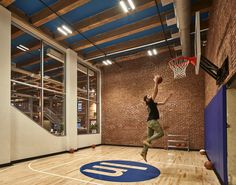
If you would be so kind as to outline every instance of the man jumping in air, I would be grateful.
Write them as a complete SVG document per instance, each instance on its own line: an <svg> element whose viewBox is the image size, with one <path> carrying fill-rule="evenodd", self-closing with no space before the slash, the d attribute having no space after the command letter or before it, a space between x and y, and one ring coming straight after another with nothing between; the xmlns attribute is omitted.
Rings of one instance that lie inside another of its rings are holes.
<svg viewBox="0 0 236 185"><path fill-rule="evenodd" d="M143 141L143 149L141 153L141 155L146 162L147 162L147 152L149 147L151 147L151 143L153 140L161 138L164 134L163 130L158 120L159 120L159 112L157 106L158 105L164 105L171 96L173 94L171 94L166 98L164 102L160 102L156 103L154 102L156 97L158 93L158 86L162 81L162 77L158 75L155 75L153 81L154 79L155 84L154 87L154 91L152 95L153 96L148 95L144 96L144 100L146 103L148 111L147 128L147 139Z"/></svg>

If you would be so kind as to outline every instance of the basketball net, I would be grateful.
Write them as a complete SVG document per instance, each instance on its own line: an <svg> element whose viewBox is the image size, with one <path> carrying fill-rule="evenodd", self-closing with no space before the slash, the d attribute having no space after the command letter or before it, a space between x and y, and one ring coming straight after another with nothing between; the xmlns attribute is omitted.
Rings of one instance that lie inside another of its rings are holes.
<svg viewBox="0 0 236 185"><path fill-rule="evenodd" d="M177 57L177 58L170 60L168 63L170 67L174 73L174 79L178 79L186 77L186 69L190 62L193 65L195 65L196 61L196 57Z"/></svg>

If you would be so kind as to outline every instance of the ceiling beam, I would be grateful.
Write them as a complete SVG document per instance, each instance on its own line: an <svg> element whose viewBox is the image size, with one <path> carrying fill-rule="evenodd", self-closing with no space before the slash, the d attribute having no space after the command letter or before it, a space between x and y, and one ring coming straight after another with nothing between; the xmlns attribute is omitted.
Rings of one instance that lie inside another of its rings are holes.
<svg viewBox="0 0 236 185"><path fill-rule="evenodd" d="M62 0L58 1L49 7L58 14L61 15L63 15L85 4L89 2L91 0ZM53 19L57 18L57 15L49 9L46 6L44 9L39 12L32 15L30 19L31 19L32 24L38 27L48 22L53 20Z"/></svg>
<svg viewBox="0 0 236 185"><path fill-rule="evenodd" d="M34 57L28 60L18 63L16 63L16 67L20 68L23 67L30 66L35 64L39 64L41 61L41 60L40 56L36 56L38 57ZM48 57L45 57L44 60L44 62L52 58Z"/></svg>
<svg viewBox="0 0 236 185"><path fill-rule="evenodd" d="M136 39L135 39L120 43L110 46L103 48L103 52L104 50L107 54L119 51L121 51L136 47L154 42L156 42L165 39L164 34L161 32L157 33L154 33L154 34L143 37ZM95 57L101 55L101 52L97 50L90 52L85 55L87 57L84 59L87 59ZM168 37L170 37L170 35L168 32Z"/></svg>
<svg viewBox="0 0 236 185"><path fill-rule="evenodd" d="M26 15L23 15L22 11L14 7L10 7L10 10L19 16L23 18L28 20L28 22L32 22L30 23L37 27L38 27L48 22L53 20L53 19L57 18L57 15L46 7L46 8L35 14L30 17L26 17ZM60 15L66 14L67 13L72 10L77 8L77 7L81 6L90 1L91 0L61 0L50 6L55 12L56 12ZM12 34L12 39L16 38L25 33L19 29L18 31ZM42 27L42 30L45 31L46 27ZM52 36L52 34L49 35Z"/></svg>
<svg viewBox="0 0 236 185"><path fill-rule="evenodd" d="M117 2L118 5L97 14L84 19L76 23L74 23L74 30L78 30L83 33L87 31L98 27L111 22L115 21L119 19L127 16L127 14L125 14L118 3ZM138 12L142 11L151 7L155 6L155 1L153 0L139 0L135 2L137 2L135 11L130 12L128 15L131 15ZM55 38L55 39L59 41L64 39L68 38L68 36L64 36L60 34L57 34ZM78 34L78 32L74 31L72 35L70 35L70 37ZM159 2L160 2L160 0L156 0Z"/></svg>
<svg viewBox="0 0 236 185"><path fill-rule="evenodd" d="M115 61L118 62L123 62L133 60L144 57L150 57L147 55L147 51L143 51L133 54L128 55L116 58ZM168 53L169 53L169 49L165 47L166 48L158 48L158 56L155 57L157 57L161 55L161 54ZM152 56L154 57L156 56L154 56Z"/></svg>
<svg viewBox="0 0 236 185"><path fill-rule="evenodd" d="M148 57L150 56L147 56L147 51L139 51L141 52L134 53L129 55L118 57L115 59L113 60L118 63L123 62L134 60L146 57ZM169 52L169 50L166 46L162 48L158 48L158 55L156 57L158 57L160 59L162 59L162 57L160 57L160 56L164 54L168 54ZM99 67L105 66L100 62L101 63L96 63L96 66ZM151 58L153 58L156 56L152 56Z"/></svg>
<svg viewBox="0 0 236 185"><path fill-rule="evenodd" d="M5 7L7 7L12 4L15 0L0 0L0 4L4 6Z"/></svg>
<svg viewBox="0 0 236 185"><path fill-rule="evenodd" d="M157 33L154 33L154 34L139 38L120 43L110 46L103 48L103 51L107 53L107 54L111 53L125 50L147 44L160 41L165 39L164 34L161 32ZM101 52L97 50L89 52L85 56L85 60L91 58L97 57L97 56L101 55ZM201 22L201 29L205 29L208 28L209 22L209 20L208 19ZM191 32L194 32L195 28L194 27L196 26L192 25L191 26ZM167 32L167 38L171 38L170 33Z"/></svg>
<svg viewBox="0 0 236 185"><path fill-rule="evenodd" d="M145 19L143 19L132 24L129 24L113 30L94 36L90 38L89 39L96 45L98 45L107 42L117 39L127 36L144 31L161 25L161 23L158 15L156 15ZM76 42L76 43L72 45L72 50L73 48L76 52L77 51L88 48L94 46L86 40L81 40L83 41Z"/></svg>

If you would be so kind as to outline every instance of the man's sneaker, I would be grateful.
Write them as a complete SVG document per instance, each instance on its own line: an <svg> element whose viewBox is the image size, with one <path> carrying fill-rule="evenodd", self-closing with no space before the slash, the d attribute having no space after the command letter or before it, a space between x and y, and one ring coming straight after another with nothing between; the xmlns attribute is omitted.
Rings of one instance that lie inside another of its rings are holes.
<svg viewBox="0 0 236 185"><path fill-rule="evenodd" d="M147 155L148 154L144 153L139 154L141 155L143 159L147 162L147 157L146 159Z"/></svg>
<svg viewBox="0 0 236 185"><path fill-rule="evenodd" d="M143 144L149 146L147 147L151 147L151 145L146 139L145 141L144 139Z"/></svg>

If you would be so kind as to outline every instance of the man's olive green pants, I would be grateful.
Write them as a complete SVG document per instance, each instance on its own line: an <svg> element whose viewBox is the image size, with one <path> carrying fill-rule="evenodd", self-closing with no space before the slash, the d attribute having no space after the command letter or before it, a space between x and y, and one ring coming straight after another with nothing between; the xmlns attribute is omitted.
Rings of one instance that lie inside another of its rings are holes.
<svg viewBox="0 0 236 185"><path fill-rule="evenodd" d="M164 136L164 133L162 128L159 122L157 121L159 120L151 120L147 122L147 142L151 144L152 141L161 137ZM148 147L149 146L145 145L144 144L142 152L143 154L147 154L148 148Z"/></svg>

